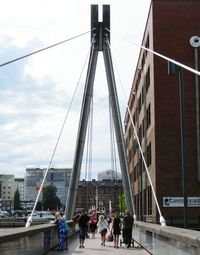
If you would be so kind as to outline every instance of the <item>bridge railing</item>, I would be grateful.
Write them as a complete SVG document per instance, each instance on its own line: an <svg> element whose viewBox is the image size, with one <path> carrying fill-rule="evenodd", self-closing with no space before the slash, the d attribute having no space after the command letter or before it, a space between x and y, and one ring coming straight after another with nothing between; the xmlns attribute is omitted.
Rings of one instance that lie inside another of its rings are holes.
<svg viewBox="0 0 200 255"><path fill-rule="evenodd" d="M46 253L50 250L57 246L58 242L56 227L54 224L47 223L49 224L44 224L32 226L27 228L25 227L12 228L0 229L0 254L3 255L41 255ZM73 235L76 231L76 227L73 221L68 222L69 230L69 237Z"/></svg>
<svg viewBox="0 0 200 255"><path fill-rule="evenodd" d="M200 232L198 231L184 229L166 226L166 227L161 226L157 224L153 224L149 223L136 221L133 230L133 238L142 246L151 253L155 255L184 255L200 255ZM52 224L44 224L40 225L32 226L30 228L22 227L14 228L0 229L0 255L41 255L46 253L53 248L58 244L57 234L56 230L56 226ZM69 236L71 236L78 230L73 221L68 222L69 228Z"/></svg>
<svg viewBox="0 0 200 255"><path fill-rule="evenodd" d="M161 255L159 254L166 255L200 255L200 232L198 231L191 230L166 226L164 227L157 224L154 224L136 221L135 225L133 229L133 238L140 244L148 251L154 255Z"/></svg>

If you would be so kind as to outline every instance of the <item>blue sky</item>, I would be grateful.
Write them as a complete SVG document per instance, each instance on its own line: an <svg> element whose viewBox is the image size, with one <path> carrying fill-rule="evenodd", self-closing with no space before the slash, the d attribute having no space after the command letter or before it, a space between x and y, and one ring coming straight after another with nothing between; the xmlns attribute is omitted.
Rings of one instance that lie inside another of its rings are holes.
<svg viewBox="0 0 200 255"><path fill-rule="evenodd" d="M77 84L82 68L90 47L90 34L79 38L30 57L0 68L0 173L15 174L16 177L24 177L26 167L31 165L40 167L47 166L51 157L57 138ZM0 64L23 55L85 32L90 30L90 4L110 4L111 10L111 31L130 41L141 44L150 2L150 0L123 0L103 1L75 0L71 1L65 0L9 0L1 1L0 20ZM98 172L111 168L108 105L108 93L104 65L100 53L99 57L94 87L94 110L92 175L95 179ZM76 136L82 97L84 87L86 68L85 68L70 112L52 166L72 167L75 148ZM139 52L138 48L129 44L112 34L111 39L111 48L114 62L119 72L127 97L130 91ZM120 89L116 72L116 80L123 122L126 102ZM84 177L84 161L82 175Z"/></svg>

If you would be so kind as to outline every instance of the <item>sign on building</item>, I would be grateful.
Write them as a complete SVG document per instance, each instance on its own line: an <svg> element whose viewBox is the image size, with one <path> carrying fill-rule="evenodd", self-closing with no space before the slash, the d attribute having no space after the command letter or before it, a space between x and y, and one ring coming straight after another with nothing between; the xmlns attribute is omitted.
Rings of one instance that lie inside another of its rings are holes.
<svg viewBox="0 0 200 255"><path fill-rule="evenodd" d="M184 201L183 197L163 197L163 207L184 207ZM188 207L200 207L200 197L188 197Z"/></svg>

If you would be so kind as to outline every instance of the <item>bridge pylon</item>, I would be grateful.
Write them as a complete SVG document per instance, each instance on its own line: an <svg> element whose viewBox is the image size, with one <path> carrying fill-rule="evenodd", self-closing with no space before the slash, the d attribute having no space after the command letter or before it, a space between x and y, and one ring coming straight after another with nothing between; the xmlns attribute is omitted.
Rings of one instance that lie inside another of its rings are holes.
<svg viewBox="0 0 200 255"><path fill-rule="evenodd" d="M86 136L88 122L90 110L91 100L93 96L93 88L96 69L98 57L98 53L101 51L103 55L108 86L109 96L110 100L117 144L122 177L122 183L125 195L126 202L128 210L135 216L135 211L133 199L133 196L130 179L130 175L128 167L128 163L125 146L125 143L118 99L115 78L110 47L110 5L103 5L103 22L98 22L98 5L91 5L91 43L90 54L86 78L83 98L76 143L76 146L74 160L70 182L68 192L65 212L67 219L71 219L73 216L78 185L79 180Z"/></svg>

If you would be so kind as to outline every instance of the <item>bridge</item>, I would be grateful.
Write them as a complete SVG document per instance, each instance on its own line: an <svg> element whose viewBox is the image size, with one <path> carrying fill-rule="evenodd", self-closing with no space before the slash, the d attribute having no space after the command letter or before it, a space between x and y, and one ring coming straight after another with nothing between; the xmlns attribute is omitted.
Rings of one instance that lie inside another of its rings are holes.
<svg viewBox="0 0 200 255"><path fill-rule="evenodd" d="M117 254L160 254L164 255L173 254L199 254L200 248L200 236L199 232L187 229L183 229L167 226L164 218L160 210L156 195L153 189L153 193L159 215L160 225L151 223L137 221L131 188L130 178L127 161L124 139L120 119L118 99L116 93L115 80L109 43L110 22L109 21L109 6L105 5L103 15L103 22L98 22L98 6L92 6L91 27L91 48L83 102L82 107L79 125L74 163L72 171L72 175L66 205L66 209L65 213L67 217L70 231L69 240L69 250L61 252L64 254L75 254L79 253L86 254L107 254L113 252ZM112 243L106 243L105 247L100 247L100 238L98 234L95 239L90 238L86 240L85 249L79 249L77 233L78 233L78 228L74 222L70 221L73 215L77 185L79 178L88 121L91 99L93 91L93 85L98 54L99 50L103 52L108 83L109 93L111 100L111 105L120 161L123 179L123 185L125 193L127 206L135 218L134 226L132 230L132 235L135 246L128 249L122 244L119 249L114 249ZM0 230L0 245L1 255L5 255L24 254L28 255L39 254L53 254L57 253L55 249L58 243L55 226L51 224L44 224L37 226L31 226L32 220L32 215L34 211L47 174L51 164L49 164L41 186L31 215L27 222L25 227L21 227L14 229ZM150 177L149 179L152 189L153 188ZM140 146L139 140L137 136L138 146ZM148 168L146 166L148 178Z"/></svg>
<svg viewBox="0 0 200 255"><path fill-rule="evenodd" d="M77 253L90 255L97 254L111 254L113 253L125 255L133 254L144 255L148 254L163 255L172 255L176 254L193 255L198 255L200 248L200 233L197 231L165 226L137 221L136 221L133 228L132 234L134 241L134 248L133 246L127 249L123 243L119 249L113 248L113 243L107 242L105 247L101 247L99 234L97 234L95 239L90 238L85 240L85 249L79 249L78 232L78 227L72 222L68 222L69 226L69 251L59 252L63 254L77 254ZM58 244L56 228L53 224L43 224L38 226L24 227L5 229L0 229L0 245L1 255L36 255L48 254L52 255L57 254L56 248Z"/></svg>

